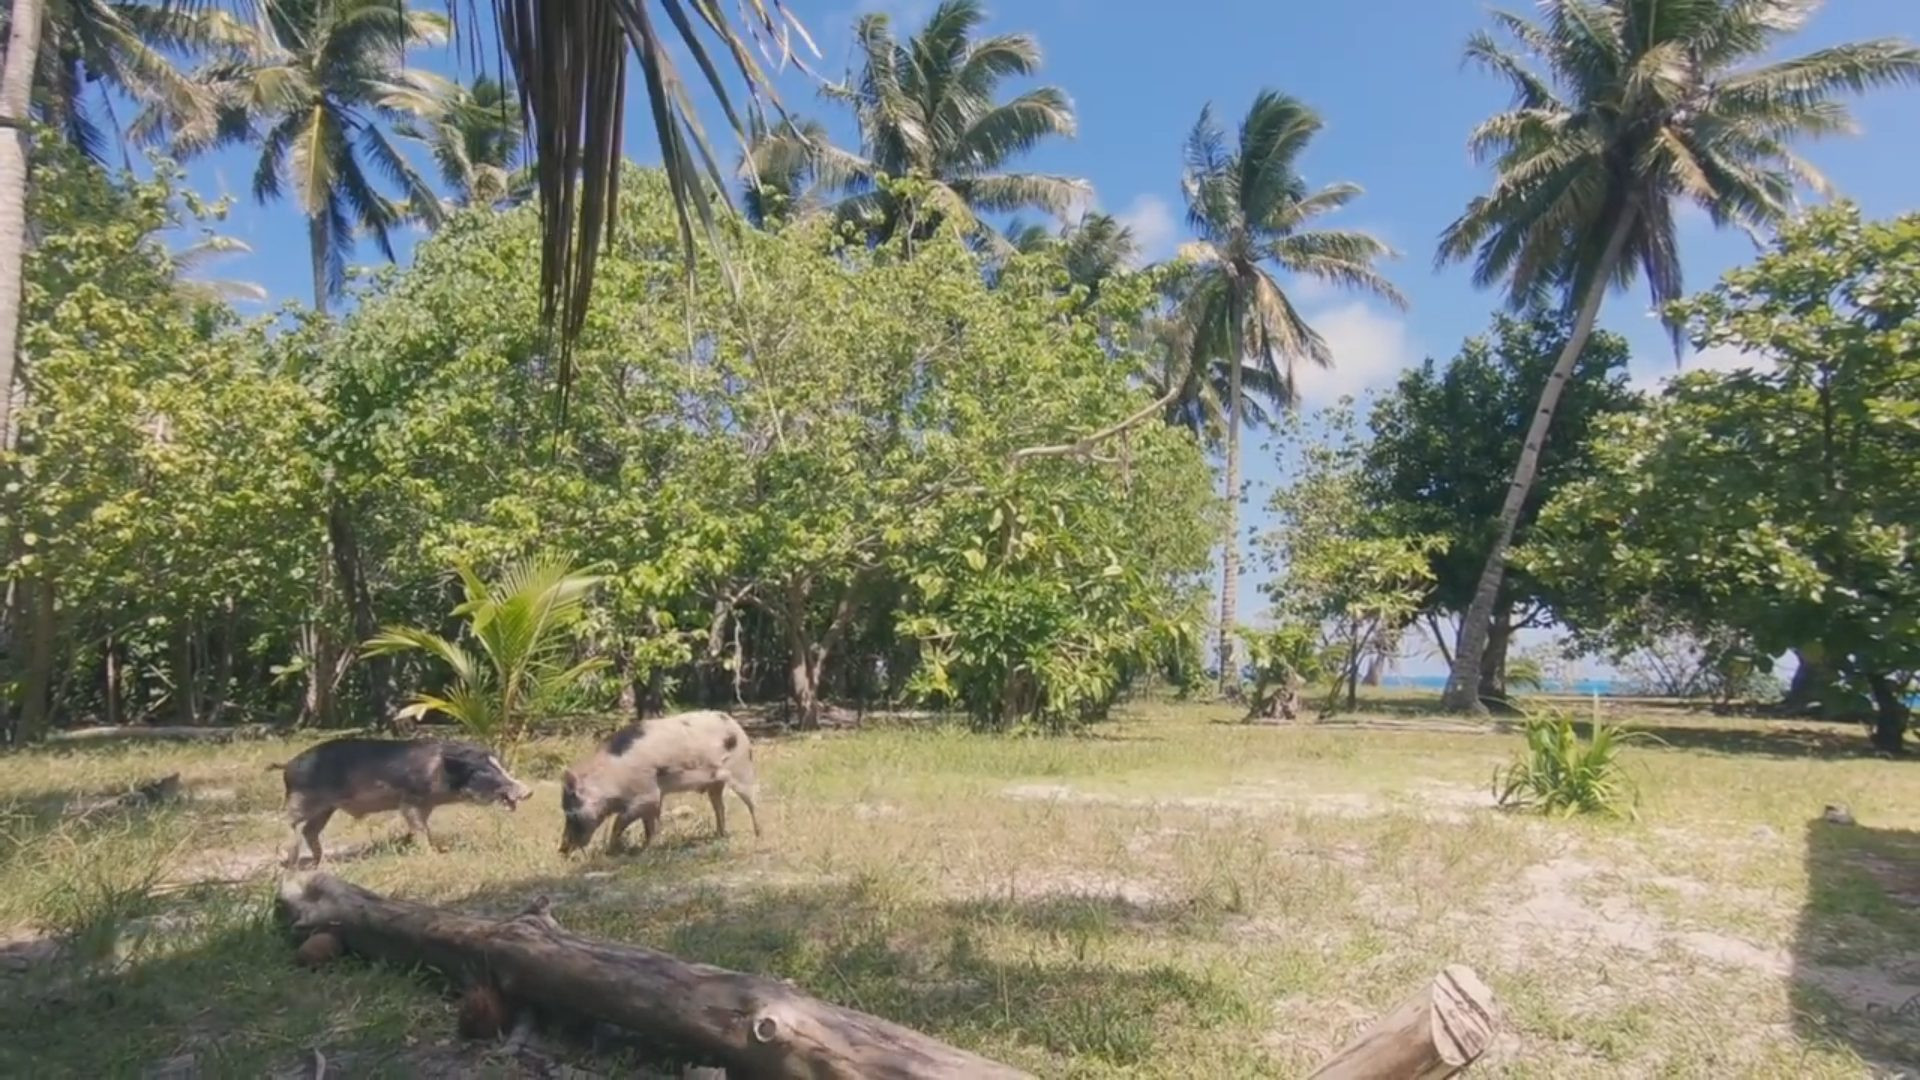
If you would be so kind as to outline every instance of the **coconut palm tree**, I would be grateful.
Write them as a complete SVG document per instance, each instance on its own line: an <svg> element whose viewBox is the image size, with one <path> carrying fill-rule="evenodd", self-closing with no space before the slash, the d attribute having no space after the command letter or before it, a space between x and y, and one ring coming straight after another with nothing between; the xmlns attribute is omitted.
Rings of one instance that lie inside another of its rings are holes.
<svg viewBox="0 0 1920 1080"><path fill-rule="evenodd" d="M392 258L390 231L412 215L436 222L440 207L438 196L396 147L386 126L408 118L393 103L396 86L404 84L403 52L408 47L445 41L447 24L440 15L405 8L389 0L274 0L260 25L260 37L246 57L214 62L202 75L220 99L223 120L208 141L257 140L261 146L252 181L253 195L264 205L288 191L307 221L316 310L324 314L344 288L345 262L359 234L369 235L385 257ZM399 201L380 193L369 170L376 170L402 191ZM188 152L207 146L176 134L175 144Z"/></svg>
<svg viewBox="0 0 1920 1080"><path fill-rule="evenodd" d="M1377 262L1394 254L1383 242L1361 231L1309 228L1315 218L1342 207L1362 193L1359 186L1344 182L1311 191L1296 171L1299 156L1323 124L1316 112L1297 100L1268 90L1258 94L1240 127L1237 145L1230 148L1209 104L1188 138L1183 183L1190 226L1199 239L1181 248L1180 258L1188 267L1182 302L1196 364L1227 357L1225 479L1228 513L1223 555L1218 649L1223 692L1239 682L1233 658L1238 568L1238 507L1240 480L1240 434L1246 415L1244 369L1250 365L1261 368L1282 391L1277 404L1291 404L1295 396L1294 369L1300 361L1328 367L1334 360L1324 340L1308 325L1272 272L1277 270L1359 290L1404 306L1400 293L1376 269Z"/></svg>
<svg viewBox="0 0 1920 1080"><path fill-rule="evenodd" d="M249 31L225 12L113 0L53 0L44 8L44 27L34 80L34 111L41 122L62 132L71 143L96 160L103 159L108 141L97 114L104 108L109 124L117 129L110 96L89 93L102 86L181 127L209 124L214 114L212 94L176 66L179 62L240 43Z"/></svg>
<svg viewBox="0 0 1920 1080"><path fill-rule="evenodd" d="M834 147L824 140L771 136L764 155L805 161L804 177L840 197L837 213L862 225L876 242L904 233L909 242L927 234L943 220L951 220L973 236L995 244L999 235L979 225L977 213L1036 209L1059 214L1090 193L1084 181L1057 176L1002 171L1013 158L1048 138L1074 135L1075 123L1068 96L1056 87L1039 87L1001 103L995 95L1006 77L1033 75L1040 65L1040 48L1030 35L974 36L986 17L978 0L943 0L919 33L903 43L894 37L891 21L884 13L863 16L854 29L861 67L847 82L825 88L826 97L852 108L861 135L859 153ZM910 199L880 184L882 178L911 178L927 186Z"/></svg>
<svg viewBox="0 0 1920 1080"><path fill-rule="evenodd" d="M1496 180L1442 235L1438 262L1472 259L1476 284L1502 286L1516 309L1557 294L1575 317L1574 328L1541 394L1498 521L1497 535L1459 635L1444 701L1450 708L1478 710L1479 671L1509 545L1532 483L1558 400L1590 335L1607 291L1644 274L1656 307L1683 293L1674 208L1684 200L1702 208L1714 223L1756 230L1787 217L1801 185L1824 193L1826 181L1790 147L1792 139L1846 132L1851 122L1839 96L1881 85L1920 81L1920 52L1903 42L1884 40L1829 47L1792 59L1757 62L1820 7L1820 0L1543 0L1537 20L1496 11L1492 18L1511 46L1482 31L1469 40L1466 56L1513 86L1514 107L1483 122L1468 139L1472 152L1495 163Z"/></svg>
<svg viewBox="0 0 1920 1080"><path fill-rule="evenodd" d="M804 217L821 209L821 201L815 188L814 163L829 140L822 124L815 120L791 116L772 123L763 115L756 114L751 120L748 141L742 152L738 173L743 185L742 208L747 218L758 227L767 228L776 223Z"/></svg>
<svg viewBox="0 0 1920 1080"><path fill-rule="evenodd" d="M1027 254L1048 251L1057 252L1067 273L1068 285L1085 288L1089 304L1096 298L1104 281L1132 267L1139 259L1139 248L1130 229L1109 214L1090 212L1056 230L1016 218L1003 229L994 247Z"/></svg>
<svg viewBox="0 0 1920 1080"><path fill-rule="evenodd" d="M523 112L535 149L534 170L543 223L541 273L544 317L569 340L579 329L594 282L595 248L610 227L621 161L629 58L638 59L653 127L689 254L695 219L712 229L712 204L702 193L700 162L715 188L722 184L670 48L677 41L690 53L737 134L745 134L707 39L716 43L749 90L779 105L756 54L780 64L795 57L794 39L818 54L803 25L787 11L783 0L736 0L730 11L708 3L695 7L703 33L677 0L597 0L557 5L538 0L494 0L492 23L468 19L463 26L490 26L522 89ZM0 440L9 429L25 247L25 202L32 84L40 49L47 0L12 0L0 73ZM234 9L255 14L253 0L229 0ZM560 350L561 377L566 378L570 352Z"/></svg>
<svg viewBox="0 0 1920 1080"><path fill-rule="evenodd" d="M482 73L467 86L426 72L408 71L379 98L381 107L408 115L394 126L397 135L427 147L454 206L495 206L523 194L527 178L515 170L523 143L522 119L514 87Z"/></svg>

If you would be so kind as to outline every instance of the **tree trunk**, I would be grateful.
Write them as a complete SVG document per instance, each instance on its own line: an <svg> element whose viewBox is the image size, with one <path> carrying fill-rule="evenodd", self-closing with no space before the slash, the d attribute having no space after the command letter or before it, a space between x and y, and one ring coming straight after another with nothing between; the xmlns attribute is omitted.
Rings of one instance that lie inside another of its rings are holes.
<svg viewBox="0 0 1920 1080"><path fill-rule="evenodd" d="M1781 705L1781 711L1791 714L1806 714L1820 710L1827 702L1833 683L1833 672L1830 665L1822 661L1811 659L1803 650L1794 650L1799 663Z"/></svg>
<svg viewBox="0 0 1920 1080"><path fill-rule="evenodd" d="M314 293L314 310L323 317L329 315L330 299L328 267L330 251L330 245L327 223L322 215L312 215L308 220L311 264Z"/></svg>
<svg viewBox="0 0 1920 1080"><path fill-rule="evenodd" d="M1480 1057L1491 1044L1498 1016L1493 993L1471 969L1463 965L1450 965L1418 992L1403 1001L1310 1075L1309 1080L1438 1080L1458 1074Z"/></svg>
<svg viewBox="0 0 1920 1080"><path fill-rule="evenodd" d="M51 726L53 681L56 655L56 633L55 590L51 582L39 579L25 579L20 583L25 592L20 606L26 621L25 644L25 668L21 682L21 699L16 743L35 741L45 735Z"/></svg>
<svg viewBox="0 0 1920 1080"><path fill-rule="evenodd" d="M236 605L232 597L226 597L223 602L222 620L215 639L216 645L213 649L212 674L205 698L207 705L205 714L208 722L217 722L230 703L229 688L231 683L238 625Z"/></svg>
<svg viewBox="0 0 1920 1080"><path fill-rule="evenodd" d="M495 986L510 1008L525 1005L620 1026L723 1062L738 1075L751 1077L1009 1080L1024 1074L891 1022L813 998L781 981L688 962L650 949L588 938L562 931L542 897L520 916L500 921L382 897L329 875L316 873L291 877L280 886L279 911L298 931L330 933L348 951L409 967L424 964L438 968L457 982Z"/></svg>
<svg viewBox="0 0 1920 1080"><path fill-rule="evenodd" d="M37 62L44 13L42 0L12 0L7 48L0 71L0 448L12 447L13 393L17 366L26 243L26 198L32 134L28 127L33 77Z"/></svg>
<svg viewBox="0 0 1920 1080"><path fill-rule="evenodd" d="M118 726L125 722L122 709L123 693L119 642L114 635L108 635L103 650L103 673L102 692L104 707L104 718L108 726Z"/></svg>
<svg viewBox="0 0 1920 1080"><path fill-rule="evenodd" d="M1480 713L1486 711L1476 694L1493 612L1504 578L1506 556L1535 477L1557 404L1593 331L1598 314L1639 212L1631 201L1621 211L1580 305L1572 332L1542 390L1498 520L1498 529L1469 609L1462 621L1443 703L1450 710Z"/></svg>
<svg viewBox="0 0 1920 1080"><path fill-rule="evenodd" d="M1220 694L1230 697L1239 690L1240 674L1234 662L1239 567L1238 534L1241 473L1240 445L1243 405L1242 368L1245 354L1244 323L1238 299L1229 306L1234 328L1231 337L1233 354L1230 358L1227 443L1225 453L1224 479L1226 507L1225 537L1223 541L1218 652Z"/></svg>
<svg viewBox="0 0 1920 1080"><path fill-rule="evenodd" d="M1487 646L1482 659L1477 693L1483 698L1505 699L1508 695L1506 672L1508 653L1513 631L1511 606L1505 606L1496 612L1489 627Z"/></svg>
<svg viewBox="0 0 1920 1080"><path fill-rule="evenodd" d="M355 648L379 633L352 515L342 497L336 494L330 499L327 524L337 579L347 601ZM361 661L367 673L370 703L377 723L387 725L393 723L389 658L383 656L370 656Z"/></svg>
<svg viewBox="0 0 1920 1080"><path fill-rule="evenodd" d="M1899 687L1893 679L1883 674L1868 675L1868 682L1875 705L1875 722L1871 739L1875 748L1889 754L1900 755L1905 753L1905 738L1910 718L1910 710Z"/></svg>
<svg viewBox="0 0 1920 1080"><path fill-rule="evenodd" d="M174 689L175 723L184 726L194 726L198 719L195 671L193 659L193 622L189 619L177 619L171 629L171 664Z"/></svg>

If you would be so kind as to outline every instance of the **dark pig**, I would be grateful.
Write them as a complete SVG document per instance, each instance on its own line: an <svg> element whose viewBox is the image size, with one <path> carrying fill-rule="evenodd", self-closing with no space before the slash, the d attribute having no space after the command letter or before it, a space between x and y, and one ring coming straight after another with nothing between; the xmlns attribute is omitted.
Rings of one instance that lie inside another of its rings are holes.
<svg viewBox="0 0 1920 1080"><path fill-rule="evenodd" d="M643 851L656 837L663 796L673 792L704 791L710 798L719 837L728 835L723 794L731 789L748 808L756 837L762 833L757 819L756 784L751 745L741 726L725 712L703 711L651 719L617 732L564 773L561 806L566 817L560 851L566 854L586 846L604 819L616 817L606 845L610 852L621 850L626 829L637 819L644 829Z"/></svg>
<svg viewBox="0 0 1920 1080"><path fill-rule="evenodd" d="M493 753L475 744L443 740L386 740L348 737L314 745L284 764L267 767L282 771L286 795L285 811L293 833L285 865L297 866L303 839L318 866L323 857L319 836L337 809L357 818L397 809L406 821L410 836L422 836L435 847L427 820L433 809L449 803L503 804L511 811L532 794L532 788L511 776Z"/></svg>

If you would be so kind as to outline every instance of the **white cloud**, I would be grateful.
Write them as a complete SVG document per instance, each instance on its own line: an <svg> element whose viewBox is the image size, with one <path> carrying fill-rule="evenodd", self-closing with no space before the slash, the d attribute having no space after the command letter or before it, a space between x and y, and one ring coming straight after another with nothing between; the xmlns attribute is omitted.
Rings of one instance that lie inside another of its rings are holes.
<svg viewBox="0 0 1920 1080"><path fill-rule="evenodd" d="M1308 315L1306 320L1326 339L1335 360L1330 370L1304 364L1295 371L1302 399L1309 404L1328 404L1342 395L1355 395L1387 385L1405 368L1419 361L1419 350L1403 320L1356 301Z"/></svg>
<svg viewBox="0 0 1920 1080"><path fill-rule="evenodd" d="M1136 197L1125 210L1115 215L1117 221L1131 230L1143 260L1150 262L1157 261L1172 254L1180 229L1172 209L1165 200L1150 194L1143 194Z"/></svg>
<svg viewBox="0 0 1920 1080"><path fill-rule="evenodd" d="M1677 371L1670 363L1662 363L1650 370L1644 370L1634 375L1631 385L1644 392L1656 392L1676 375L1696 371L1729 372L1742 369L1768 370L1773 367L1772 361L1763 354L1752 353L1731 345L1722 345L1689 353L1682 361Z"/></svg>

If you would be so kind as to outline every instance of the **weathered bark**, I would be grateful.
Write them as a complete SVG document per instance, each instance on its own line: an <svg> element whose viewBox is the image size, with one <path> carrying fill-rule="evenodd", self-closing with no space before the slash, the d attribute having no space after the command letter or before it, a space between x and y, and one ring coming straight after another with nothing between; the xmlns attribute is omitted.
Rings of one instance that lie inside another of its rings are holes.
<svg viewBox="0 0 1920 1080"><path fill-rule="evenodd" d="M1638 207L1630 201L1621 211L1581 301L1572 331L1542 390L1498 519L1498 529L1467 614L1462 621L1442 705L1451 710L1484 713L1477 690L1493 612L1504 579L1506 559L1525 503L1530 494L1558 402L1593 331L1602 304L1638 216Z"/></svg>
<svg viewBox="0 0 1920 1080"><path fill-rule="evenodd" d="M1310 1080L1435 1080L1458 1074L1480 1057L1491 1043L1498 1014L1492 992L1469 967L1451 964L1425 987L1402 1002L1311 1074Z"/></svg>
<svg viewBox="0 0 1920 1080"><path fill-rule="evenodd" d="M1363 685L1377 689L1383 685L1384 677L1389 665L1389 657L1382 652L1377 652L1368 660L1362 680Z"/></svg>
<svg viewBox="0 0 1920 1080"><path fill-rule="evenodd" d="M22 310L24 260L26 252L26 195L32 136L28 127L33 77L37 62L44 13L42 0L13 0L9 14L9 34L0 79L0 449L13 446L12 416Z"/></svg>
<svg viewBox="0 0 1920 1080"><path fill-rule="evenodd" d="M525 914L505 920L483 918L387 898L323 873L289 877L280 890L279 911L299 932L333 934L349 951L407 966L426 964L461 982L496 984L510 1005L524 1004L629 1028L721 1061L744 1076L830 1078L1013 1078L1024 1074L888 1021L812 998L780 981L689 962L650 949L588 938L563 931L550 915L543 897Z"/></svg>
<svg viewBox="0 0 1920 1080"><path fill-rule="evenodd" d="M52 694L56 653L56 634L55 589L51 582L35 579L22 580L21 606L25 621L25 666L21 683L17 741L26 742L41 738L50 729L53 704Z"/></svg>
<svg viewBox="0 0 1920 1080"><path fill-rule="evenodd" d="M210 646L212 653L212 671L204 699L206 703L205 720L216 723L229 706L235 651L235 641L238 631L238 615L236 605L232 597L223 599L223 612L220 626Z"/></svg>
<svg viewBox="0 0 1920 1080"><path fill-rule="evenodd" d="M1875 706L1875 721L1871 740L1875 748L1887 753L1898 755L1905 753L1905 739L1910 719L1910 711L1899 686L1888 676L1876 673L1868 676L1868 683Z"/></svg>
<svg viewBox="0 0 1920 1080"><path fill-rule="evenodd" d="M1511 607L1506 607L1496 612L1489 628L1487 646L1482 659L1477 693L1483 698L1503 699L1507 697L1506 664L1513 631Z"/></svg>

